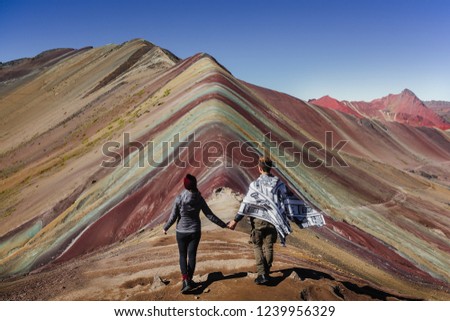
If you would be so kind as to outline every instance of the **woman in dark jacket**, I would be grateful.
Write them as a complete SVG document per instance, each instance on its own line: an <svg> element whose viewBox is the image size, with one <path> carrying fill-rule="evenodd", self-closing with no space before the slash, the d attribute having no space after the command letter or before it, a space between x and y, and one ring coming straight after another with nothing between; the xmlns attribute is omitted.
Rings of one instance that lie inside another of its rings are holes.
<svg viewBox="0 0 450 321"><path fill-rule="evenodd" d="M201 238L201 225L199 213L201 209L205 216L214 223L223 228L227 227L226 223L216 216L213 213L197 188L197 182L194 176L187 174L183 182L186 189L177 197L169 219L163 228L165 235L170 227L177 221L176 230L176 235L179 251L179 262L183 280L181 292L183 293L192 289L195 285L192 279L195 270L197 249Z"/></svg>

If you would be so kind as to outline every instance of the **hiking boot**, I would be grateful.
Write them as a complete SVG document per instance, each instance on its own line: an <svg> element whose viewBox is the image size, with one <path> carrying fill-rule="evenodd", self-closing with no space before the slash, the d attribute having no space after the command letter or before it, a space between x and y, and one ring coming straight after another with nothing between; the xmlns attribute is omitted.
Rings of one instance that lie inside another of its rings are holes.
<svg viewBox="0 0 450 321"><path fill-rule="evenodd" d="M189 278L188 283L192 290L193 289L195 288L200 285L191 279L190 280Z"/></svg>
<svg viewBox="0 0 450 321"><path fill-rule="evenodd" d="M268 276L264 275L260 275L255 279L255 283L258 285L262 285L265 284L269 282Z"/></svg>
<svg viewBox="0 0 450 321"><path fill-rule="evenodd" d="M185 294L183 293L190 291L192 288L191 284L190 284L189 280L183 280L182 283L181 293Z"/></svg>

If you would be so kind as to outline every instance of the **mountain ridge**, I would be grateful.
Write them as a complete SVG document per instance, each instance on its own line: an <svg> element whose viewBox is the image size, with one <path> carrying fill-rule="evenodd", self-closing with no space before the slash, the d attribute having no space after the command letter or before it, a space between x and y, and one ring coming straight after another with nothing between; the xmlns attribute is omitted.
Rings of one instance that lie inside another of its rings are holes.
<svg viewBox="0 0 450 321"><path fill-rule="evenodd" d="M376 118L382 120L404 123L414 126L418 126L435 127L444 130L450 129L450 122L444 117L438 114L432 109L427 107L427 103L421 100L409 89L404 89L400 94L390 94L381 98L374 99L370 102L358 101L339 101L329 96L325 96L321 98L308 100L312 103L322 107L329 108L360 117Z"/></svg>

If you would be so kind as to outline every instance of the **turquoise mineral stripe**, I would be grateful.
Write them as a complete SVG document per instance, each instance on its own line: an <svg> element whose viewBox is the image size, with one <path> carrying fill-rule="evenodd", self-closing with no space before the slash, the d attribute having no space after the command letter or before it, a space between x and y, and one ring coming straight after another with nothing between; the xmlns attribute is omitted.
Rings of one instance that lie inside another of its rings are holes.
<svg viewBox="0 0 450 321"><path fill-rule="evenodd" d="M32 238L41 230L42 226L42 221L39 220L29 227L21 232L16 234L4 242L0 243L0 251L6 256L14 253L17 249L25 244L28 240ZM1 272L1 266L0 269Z"/></svg>

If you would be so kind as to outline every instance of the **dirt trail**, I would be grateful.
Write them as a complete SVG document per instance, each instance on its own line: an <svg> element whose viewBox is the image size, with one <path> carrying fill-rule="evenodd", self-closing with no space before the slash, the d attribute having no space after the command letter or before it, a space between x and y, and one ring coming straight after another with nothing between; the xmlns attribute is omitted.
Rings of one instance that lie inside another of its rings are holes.
<svg viewBox="0 0 450 321"><path fill-rule="evenodd" d="M194 279L199 286L186 295L180 293L181 282L178 261L178 252L175 237L175 227L170 228L168 235L163 235L160 227L145 230L118 243L70 261L21 278L0 282L0 300L7 300L383 300L412 299L389 293L366 284L354 284L354 276L344 276L338 269L333 271L322 266L317 259L298 249L294 241L285 248L276 243L275 252L275 260L271 275L272 280L268 286L258 286L253 282L256 277L252 245L248 241L248 226L241 222L236 231L221 229L203 217L202 239L198 251L198 263ZM218 194L213 196L207 201L215 213L225 221L232 218L239 204L240 197L229 190L223 190Z"/></svg>

